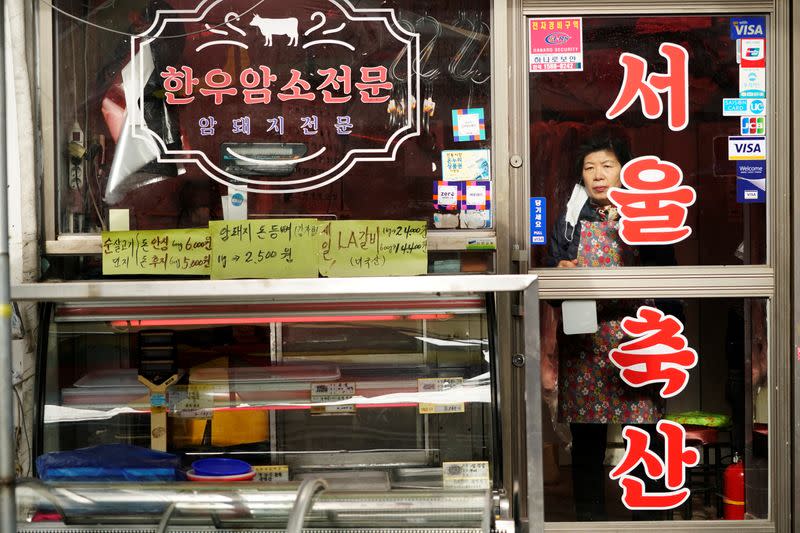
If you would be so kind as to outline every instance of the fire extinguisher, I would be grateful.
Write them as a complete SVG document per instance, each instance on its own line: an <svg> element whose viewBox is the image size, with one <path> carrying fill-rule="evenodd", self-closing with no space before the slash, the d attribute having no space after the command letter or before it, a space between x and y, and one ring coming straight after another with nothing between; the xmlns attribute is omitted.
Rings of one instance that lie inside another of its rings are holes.
<svg viewBox="0 0 800 533"><path fill-rule="evenodd" d="M729 520L743 520L745 508L744 467L739 458L738 453L734 453L732 463L724 470L723 489L723 503L724 519Z"/></svg>

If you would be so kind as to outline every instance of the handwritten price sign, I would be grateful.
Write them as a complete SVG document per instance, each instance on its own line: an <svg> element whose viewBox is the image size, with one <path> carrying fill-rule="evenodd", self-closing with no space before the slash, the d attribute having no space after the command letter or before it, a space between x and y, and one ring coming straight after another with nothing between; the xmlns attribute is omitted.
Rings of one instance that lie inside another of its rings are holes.
<svg viewBox="0 0 800 533"><path fill-rule="evenodd" d="M270 220L236 221L210 221L211 239L213 246L213 260L211 270L211 279L262 278L297 278L318 277L316 239L319 228L317 220L299 219L274 219Z"/></svg>
<svg viewBox="0 0 800 533"><path fill-rule="evenodd" d="M211 271L211 237L208 229L202 229L102 232L102 266L104 275L208 275Z"/></svg>
<svg viewBox="0 0 800 533"><path fill-rule="evenodd" d="M380 276L401 275L417 275L427 273L427 231L425 222L407 221L333 221L322 224L319 235L320 250L319 271L323 276L332 277Z"/></svg>

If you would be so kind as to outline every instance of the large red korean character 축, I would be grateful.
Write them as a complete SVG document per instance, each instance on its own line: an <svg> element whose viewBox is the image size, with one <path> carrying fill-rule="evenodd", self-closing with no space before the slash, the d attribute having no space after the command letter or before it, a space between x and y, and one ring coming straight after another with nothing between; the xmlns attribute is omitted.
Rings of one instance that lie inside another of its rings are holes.
<svg viewBox="0 0 800 533"><path fill-rule="evenodd" d="M683 130L689 123L688 104L688 51L681 46L673 43L661 43L658 53L667 59L667 74L652 73L645 78L647 71L647 62L640 56L626 52L620 55L619 62L624 68L623 81L616 99L606 113L606 117L610 120L615 118L625 111L639 98L641 99L643 114L651 120L661 116L663 109L662 100L658 93L667 93L668 122L670 130L677 131Z"/></svg>
<svg viewBox="0 0 800 533"><path fill-rule="evenodd" d="M621 170L621 181L626 189L614 188L609 189L608 197L618 208L620 216L620 226L619 233L623 241L631 245L672 244L679 242L689 237L692 231L690 227L684 225L688 214L688 207L694 204L696 197L695 190L689 186L680 186L683 179L683 173L677 165L654 156L642 156L629 161Z"/></svg>
<svg viewBox="0 0 800 533"><path fill-rule="evenodd" d="M689 347L686 337L682 335L683 325L678 319L655 308L641 305L637 312L637 318L625 317L620 324L622 328L633 340L623 343L609 352L609 358L620 370L621 379L633 388L655 383L664 383L659 394L664 398L670 398L680 393L687 386L689 378L688 369L692 368L698 363L698 356L695 350Z"/></svg>
<svg viewBox="0 0 800 533"><path fill-rule="evenodd" d="M626 447L622 460L610 473L610 478L618 481L623 490L622 501L629 510L664 510L676 508L684 503L690 496L690 490L683 487L686 479L685 468L696 466L699 462L700 457L697 449L685 447L685 429L679 424L664 419L657 423L656 429L665 439L665 456L664 461L650 450L650 435L643 429L633 426L626 426L622 432ZM641 462L644 466L645 475L654 480L664 477L668 492L646 492L644 480L630 474Z"/></svg>

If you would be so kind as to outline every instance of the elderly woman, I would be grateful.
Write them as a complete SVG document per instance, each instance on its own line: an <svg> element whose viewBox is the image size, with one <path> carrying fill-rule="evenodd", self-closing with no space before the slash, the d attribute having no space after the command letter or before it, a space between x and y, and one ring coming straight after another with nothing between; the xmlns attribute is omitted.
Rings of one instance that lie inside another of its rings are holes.
<svg viewBox="0 0 800 533"><path fill-rule="evenodd" d="M560 421L569 423L572 436L572 479L577 520L602 520L606 518L604 492L606 481L604 465L608 424L638 424L655 436L654 425L662 416L662 402L655 387L633 388L624 383L619 376L619 369L608 359L608 353L625 341L620 322L625 316L634 315L639 302L627 300L602 300L597 302L597 317L598 329L594 334L566 335L559 332L559 384L558 411ZM621 186L620 174L622 168L631 158L627 142L617 138L594 138L579 148L576 160L576 175L580 177L574 187L564 213L557 221L550 241L548 265L562 268L631 266L641 264L640 251L624 243L619 236L619 214L608 198L609 189ZM646 256L653 250L642 251Z"/></svg>

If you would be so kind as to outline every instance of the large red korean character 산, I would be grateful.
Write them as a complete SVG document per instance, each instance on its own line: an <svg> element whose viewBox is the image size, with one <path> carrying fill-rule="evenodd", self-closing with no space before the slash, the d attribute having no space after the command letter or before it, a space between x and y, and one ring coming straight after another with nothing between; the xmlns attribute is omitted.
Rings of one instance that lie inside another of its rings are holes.
<svg viewBox="0 0 800 533"><path fill-rule="evenodd" d="M654 156L644 156L633 159L622 168L621 181L625 188L610 188L607 196L612 203L618 207L620 218L619 234L623 241L631 245L666 244L676 243L688 238L692 231L691 227L684 226L688 213L688 207L694 204L696 197L695 190L689 186L681 186L683 175L681 170L677 165Z"/></svg>
<svg viewBox="0 0 800 533"><path fill-rule="evenodd" d="M192 102L195 98L192 94L194 86L199 84L199 79L193 77L193 68L186 66L182 66L179 70L172 66L167 66L165 71L159 74L164 80L163 86L165 91L166 103L174 105L184 105ZM175 94L182 91L185 96L179 97Z"/></svg>
<svg viewBox="0 0 800 533"><path fill-rule="evenodd" d="M377 66L373 67L360 67L361 78L361 82L354 84L359 91L361 102L366 103L382 103L389 100L390 95L379 96L382 90L391 91L393 84L387 81L388 71L387 67L383 66Z"/></svg>
<svg viewBox="0 0 800 533"><path fill-rule="evenodd" d="M696 466L699 462L699 453L696 449L685 447L685 429L679 424L664 419L657 423L656 429L665 439L665 456L664 461L650 450L650 436L645 430L632 426L626 426L622 432L626 447L622 460L610 473L610 478L618 481L623 491L622 502L629 510L664 510L676 508L684 503L690 496L690 490L683 487L686 479L685 468ZM644 465L644 472L651 479L665 478L665 485L669 492L646 492L644 480L630 474L640 463Z"/></svg>
<svg viewBox="0 0 800 533"><path fill-rule="evenodd" d="M215 105L222 105L224 95L234 96L238 93L238 89L230 86L232 83L232 75L219 68L214 68L207 72L204 78L206 88L202 88L198 91L205 96L213 95Z"/></svg>
<svg viewBox="0 0 800 533"><path fill-rule="evenodd" d="M295 69L291 69L290 72L291 76L290 81L285 84L281 89L281 91L289 91L289 93L280 92L277 96L281 101L298 100L304 100L311 101L315 100L316 96L314 93L306 92L302 91L308 91L312 88L309 83L301 78L301 72Z"/></svg>
<svg viewBox="0 0 800 533"><path fill-rule="evenodd" d="M642 102L643 115L652 120L661 116L663 109L662 100L658 93L667 93L668 122L670 130L679 131L685 128L689 123L688 104L688 51L680 45L666 42L660 45L658 53L667 59L667 74L651 73L647 78L647 62L640 56L626 52L620 55L619 62L624 68L623 81L616 99L606 113L608 120L614 119L629 108L639 97Z"/></svg>
<svg viewBox="0 0 800 533"><path fill-rule="evenodd" d="M271 69L265 65L260 65L257 72L254 68L247 68L240 73L240 83L244 88L242 91L245 104L270 104L272 93L270 89L271 83L277 81L277 76L271 73Z"/></svg>
<svg viewBox="0 0 800 533"><path fill-rule="evenodd" d="M609 359L621 370L620 376L623 381L634 388L656 383L664 383L659 394L665 398L672 397L680 393L688 384L689 376L688 370L697 364L698 358L696 351L688 346L687 338L682 335L683 325L678 319L655 308L641 305L637 312L637 318L625 317L621 322L621 327L633 340L623 343L609 352Z"/></svg>
<svg viewBox="0 0 800 533"><path fill-rule="evenodd" d="M352 97L351 93L352 87L352 68L346 65L339 65L342 73L340 76L336 68L320 69L317 71L319 75L325 76L325 80L316 88L322 91L324 103L344 103L349 101ZM332 89L345 96L334 96Z"/></svg>

